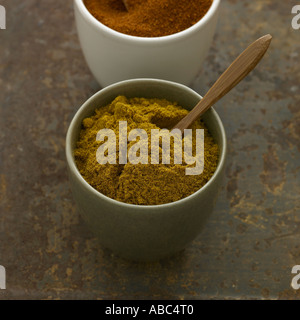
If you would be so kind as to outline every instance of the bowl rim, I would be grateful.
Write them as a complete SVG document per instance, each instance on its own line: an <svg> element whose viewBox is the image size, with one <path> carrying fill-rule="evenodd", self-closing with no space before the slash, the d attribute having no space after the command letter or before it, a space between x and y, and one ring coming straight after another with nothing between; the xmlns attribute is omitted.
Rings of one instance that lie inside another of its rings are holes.
<svg viewBox="0 0 300 320"><path fill-rule="evenodd" d="M198 22L186 29L176 33L164 36L156 37L144 37L129 35L115 30L105 25L92 15L86 7L83 0L74 0L74 5L77 6L78 10L87 22L91 24L95 28L110 35L112 37L119 40L136 42L145 44L154 43L156 44L161 43L180 40L181 38L188 37L203 26L207 24L212 17L217 13L220 4L220 0L213 0L213 1L209 9L206 13Z"/></svg>
<svg viewBox="0 0 300 320"><path fill-rule="evenodd" d="M71 138L75 129L77 128L79 121L82 122L82 115L91 103L98 98L98 96L102 95L114 88L123 86L130 83L141 82L141 83L145 82L176 87L194 94L198 95L200 100L202 96L192 89L182 84L166 80L150 78L135 78L137 79L124 80L110 85L98 91L85 101L75 113L67 131L65 150L68 167L76 176L83 186L96 196L115 205L122 207L135 209L138 208L143 210L147 209L172 207L183 203L198 196L202 192L209 188L213 182L222 171L224 166L227 152L227 144L226 133L222 122L219 116L212 106L207 112L211 112L215 118L221 133L221 142L223 147L220 153L218 164L214 173L207 183L195 192L184 198L173 202L156 205L143 205L131 204L110 198L94 188L83 178L76 165L74 157L74 151L71 146ZM100 107L95 105L95 109Z"/></svg>

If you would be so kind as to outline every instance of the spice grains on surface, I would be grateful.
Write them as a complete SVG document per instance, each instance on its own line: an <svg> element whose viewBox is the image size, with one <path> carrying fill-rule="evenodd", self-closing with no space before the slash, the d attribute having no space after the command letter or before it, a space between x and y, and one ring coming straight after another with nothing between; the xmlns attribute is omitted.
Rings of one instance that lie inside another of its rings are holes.
<svg viewBox="0 0 300 320"><path fill-rule="evenodd" d="M95 114L83 120L82 127L74 154L77 167L83 177L90 185L103 194L113 199L123 202L140 205L156 205L173 202L189 196L205 185L212 176L217 167L219 151L203 120L196 121L192 127L194 135L196 129L204 129L204 171L199 175L186 175L186 168L195 166L188 165L183 158L182 164L174 164L174 141L171 139L170 152L170 164L151 164L150 155L148 164L119 164L119 121L127 121L127 127L128 133L133 129L144 129L149 137L152 129L171 128L189 112L185 109L164 99L127 98L123 96L119 96L110 104L95 110ZM116 164L99 164L96 155L101 142L96 140L97 132L102 129L112 129L116 134ZM127 150L131 148L135 141L128 141ZM193 152L195 149L196 140L193 136ZM150 151L150 141L147 147ZM160 158L162 153L160 147Z"/></svg>
<svg viewBox="0 0 300 320"><path fill-rule="evenodd" d="M184 30L190 27L199 21L208 12L213 0L128 0L129 10L127 11L121 0L84 0L85 6L95 18L108 27L122 33L134 36L145 37L158 37L170 35Z"/></svg>

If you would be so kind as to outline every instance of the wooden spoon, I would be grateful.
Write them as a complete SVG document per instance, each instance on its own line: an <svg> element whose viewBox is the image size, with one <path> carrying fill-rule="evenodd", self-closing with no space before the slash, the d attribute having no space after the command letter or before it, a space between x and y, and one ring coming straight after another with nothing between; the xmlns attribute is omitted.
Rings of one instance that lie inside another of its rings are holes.
<svg viewBox="0 0 300 320"><path fill-rule="evenodd" d="M178 128L183 133L185 129L189 128L193 122L199 118L203 114L214 104L225 95L241 81L245 77L252 71L265 54L269 46L272 39L272 35L268 34L254 41L247 49L242 52L219 78L206 94L199 102L180 122L175 125L173 129Z"/></svg>
<svg viewBox="0 0 300 320"><path fill-rule="evenodd" d="M129 11L129 7L128 0L122 0L123 3L127 11Z"/></svg>

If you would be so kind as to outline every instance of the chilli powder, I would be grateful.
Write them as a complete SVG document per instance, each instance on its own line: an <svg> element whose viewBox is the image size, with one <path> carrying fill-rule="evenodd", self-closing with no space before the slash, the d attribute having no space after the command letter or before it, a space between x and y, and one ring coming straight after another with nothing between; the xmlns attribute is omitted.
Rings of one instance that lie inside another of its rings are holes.
<svg viewBox="0 0 300 320"><path fill-rule="evenodd" d="M190 27L199 21L207 12L214 0L128 0L129 8L128 12L121 0L84 0L85 5L92 15L102 23L110 28L122 33L134 36L145 37L158 37L170 35L184 30Z"/></svg>

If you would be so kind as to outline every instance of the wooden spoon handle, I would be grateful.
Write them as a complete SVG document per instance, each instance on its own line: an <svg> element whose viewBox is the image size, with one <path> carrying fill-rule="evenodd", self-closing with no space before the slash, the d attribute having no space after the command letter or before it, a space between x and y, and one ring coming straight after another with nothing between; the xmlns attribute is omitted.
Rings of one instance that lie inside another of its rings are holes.
<svg viewBox="0 0 300 320"><path fill-rule="evenodd" d="M210 108L215 103L220 99L239 83L243 78L247 76L250 71L252 71L264 55L268 48L272 39L271 35L268 34L254 41L247 49L243 51L225 71L200 101L174 128L178 128L183 132L184 129L189 128L191 124Z"/></svg>
<svg viewBox="0 0 300 320"><path fill-rule="evenodd" d="M128 0L122 0L123 3L127 11L129 11L129 7Z"/></svg>

